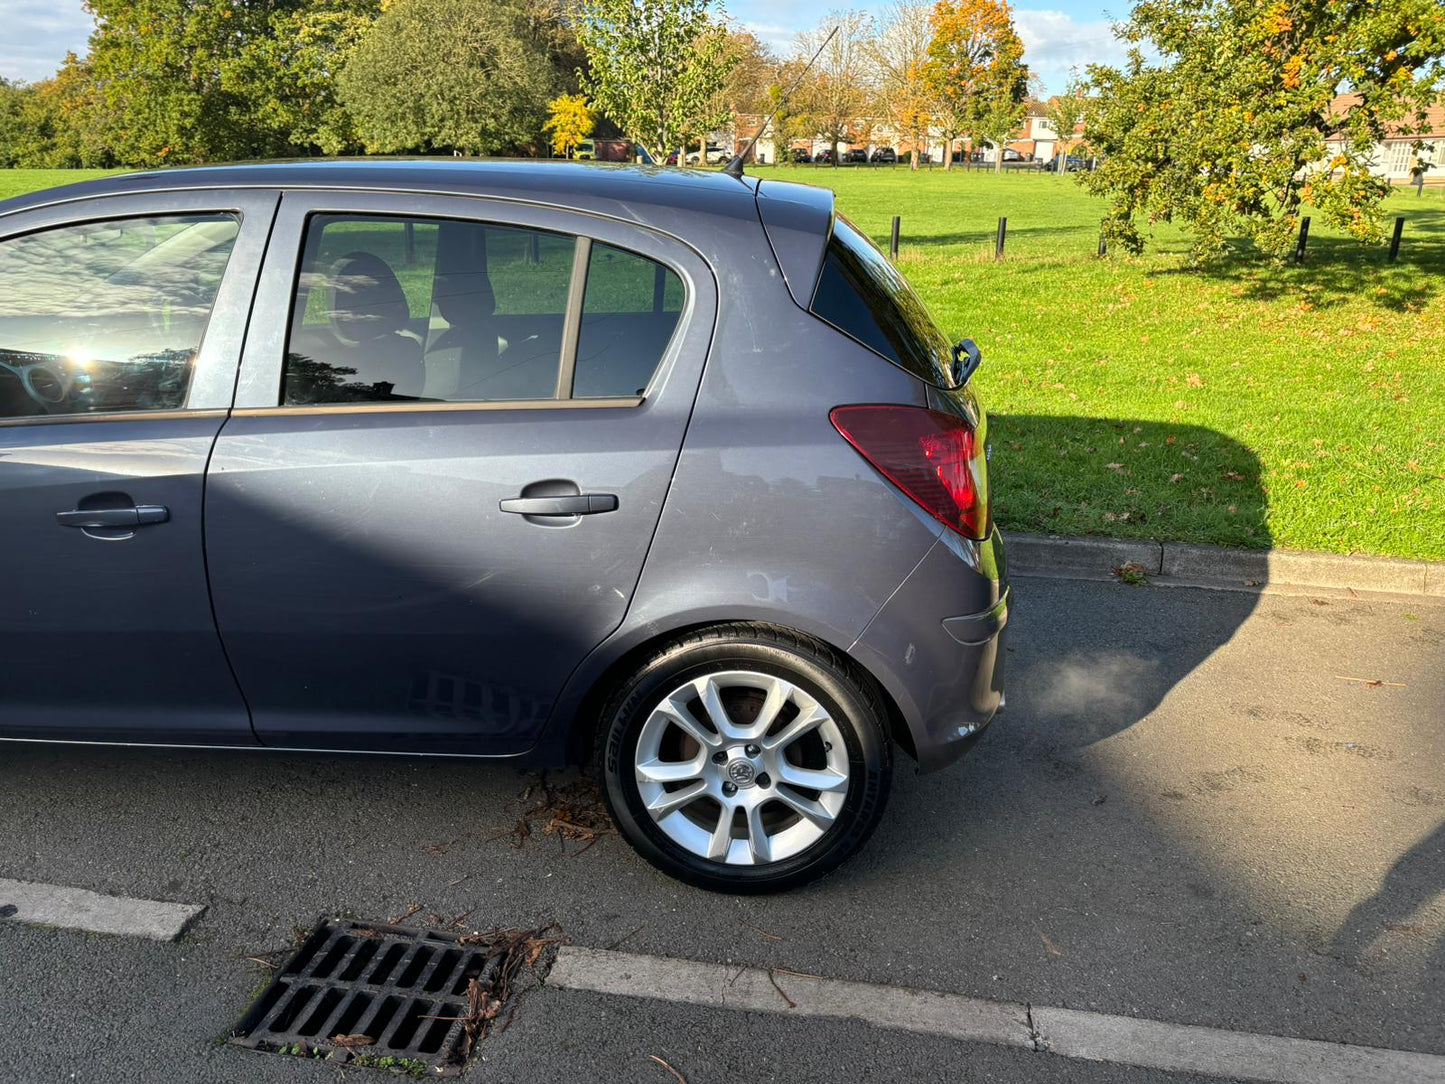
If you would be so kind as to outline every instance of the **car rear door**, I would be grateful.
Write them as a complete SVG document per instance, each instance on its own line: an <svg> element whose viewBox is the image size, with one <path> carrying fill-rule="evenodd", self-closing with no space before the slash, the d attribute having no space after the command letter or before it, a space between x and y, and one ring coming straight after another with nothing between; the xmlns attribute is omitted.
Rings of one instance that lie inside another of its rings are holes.
<svg viewBox="0 0 1445 1084"><path fill-rule="evenodd" d="M531 747L571 669L621 623L667 493L712 333L717 293L707 264L683 244L632 224L543 207L451 196L292 191L283 197L242 364L236 408L219 436L209 471L205 535L218 626L263 743L286 746L511 754Z"/></svg>
<svg viewBox="0 0 1445 1084"><path fill-rule="evenodd" d="M0 599L0 737L170 743L254 744L245 707L224 657L211 613L202 548L202 497L206 462L231 402L246 319L278 196L262 192L176 192L76 200L0 217L0 535L5 559Z"/></svg>

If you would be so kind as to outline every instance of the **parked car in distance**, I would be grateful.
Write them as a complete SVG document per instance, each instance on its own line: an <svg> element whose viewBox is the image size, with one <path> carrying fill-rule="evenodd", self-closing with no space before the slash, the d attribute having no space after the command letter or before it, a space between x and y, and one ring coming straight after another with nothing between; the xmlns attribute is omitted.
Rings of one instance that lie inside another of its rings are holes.
<svg viewBox="0 0 1445 1084"><path fill-rule="evenodd" d="M25 567L0 598L0 740L487 757L519 765L591 764L622 835L654 866L696 886L732 892L773 891L819 878L857 851L880 821L898 754L932 772L968 751L1001 705L1009 588L1002 542L990 516L986 416L969 383L979 351L944 335L897 268L814 187L724 174L561 162L354 159L179 169L105 177L0 202L0 522Z"/></svg>
<svg viewBox="0 0 1445 1084"><path fill-rule="evenodd" d="M790 149L791 161L800 164L812 162L812 155L808 149L801 147L794 147Z"/></svg>
<svg viewBox="0 0 1445 1084"><path fill-rule="evenodd" d="M1065 157L1063 169L1067 172L1073 172L1081 170L1087 166L1083 158L1070 154ZM1057 171L1060 167L1060 157L1056 155L1048 160L1043 168L1050 171Z"/></svg>
<svg viewBox="0 0 1445 1084"><path fill-rule="evenodd" d="M731 152L725 150L717 144L708 143L705 148L705 155L701 155L696 151L691 152L686 158L687 164L720 164L726 162L731 156Z"/></svg>
<svg viewBox="0 0 1445 1084"><path fill-rule="evenodd" d="M1002 154L1004 163L1015 162L1024 162L1032 159L1028 156L1017 150L1012 148L1004 148Z"/></svg>
<svg viewBox="0 0 1445 1084"><path fill-rule="evenodd" d="M870 161L874 163L885 164L895 164L898 160L898 156L894 149L885 147L875 149L870 157Z"/></svg>
<svg viewBox="0 0 1445 1084"><path fill-rule="evenodd" d="M847 151L845 160L850 163L861 163L866 164L868 161L868 153L866 148L853 148Z"/></svg>
<svg viewBox="0 0 1445 1084"><path fill-rule="evenodd" d="M834 151L830 148L825 148L814 155L812 160L816 163L827 163L831 164L834 160Z"/></svg>

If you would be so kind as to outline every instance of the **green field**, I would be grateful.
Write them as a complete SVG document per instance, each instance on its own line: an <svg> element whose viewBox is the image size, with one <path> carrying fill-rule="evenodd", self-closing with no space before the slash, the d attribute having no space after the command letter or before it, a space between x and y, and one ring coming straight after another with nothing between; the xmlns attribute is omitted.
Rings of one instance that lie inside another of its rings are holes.
<svg viewBox="0 0 1445 1084"><path fill-rule="evenodd" d="M1304 267L1274 267L1244 247L1214 269L1190 270L1185 236L1171 227L1156 229L1146 256L1095 258L1101 207L1066 177L934 171L758 167L754 173L834 187L842 210L884 245L892 214L902 215L902 265L950 335L975 337L985 354L977 385L994 418L992 476L996 515L1005 528L1445 559L1445 191L1400 190L1388 209L1407 218L1400 260L1388 265L1383 248L1367 248L1314 224ZM62 171L0 171L0 197L82 176ZM994 235L999 215L1009 217L1006 259L993 262Z"/></svg>

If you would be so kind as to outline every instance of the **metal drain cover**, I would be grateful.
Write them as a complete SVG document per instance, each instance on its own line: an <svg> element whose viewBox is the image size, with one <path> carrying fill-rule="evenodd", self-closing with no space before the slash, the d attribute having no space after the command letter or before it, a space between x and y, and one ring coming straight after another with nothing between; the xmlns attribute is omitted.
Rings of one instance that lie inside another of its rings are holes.
<svg viewBox="0 0 1445 1084"><path fill-rule="evenodd" d="M234 1029L230 1042L251 1049L323 1057L337 1051L360 1062L396 1059L411 1068L427 1068L433 1076L459 1073L467 1051L463 1023L471 1010L468 986L473 978L489 990L501 959L484 945L469 946L452 933L328 919L319 924L284 965Z"/></svg>

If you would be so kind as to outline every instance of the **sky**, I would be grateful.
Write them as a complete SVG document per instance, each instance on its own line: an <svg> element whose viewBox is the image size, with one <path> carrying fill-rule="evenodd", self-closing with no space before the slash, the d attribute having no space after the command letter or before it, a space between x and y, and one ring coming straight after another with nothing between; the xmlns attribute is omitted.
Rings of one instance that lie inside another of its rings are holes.
<svg viewBox="0 0 1445 1084"><path fill-rule="evenodd" d="M1016 0L1015 22L1026 48L1026 60L1052 93L1062 91L1072 67L1082 68L1089 62L1121 62L1124 52L1110 31L1113 20L1126 16L1129 0L1118 0L1107 7L1102 0L1048 0L1048 7L1028 7L1028 0ZM0 44L0 77L30 81L53 75L69 49L83 54L92 23L80 0L0 0L0 25L6 29ZM820 24L830 9L842 6L835 0L732 0L726 6L730 16L776 48L787 51L796 32ZM854 3L854 7L877 12L884 4Z"/></svg>

